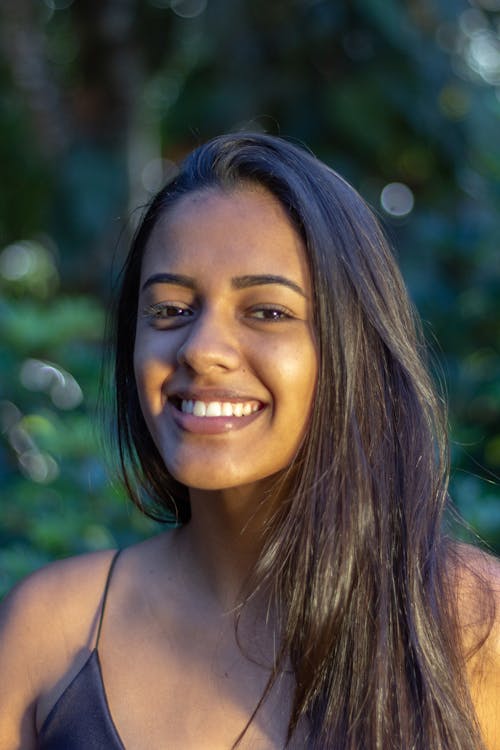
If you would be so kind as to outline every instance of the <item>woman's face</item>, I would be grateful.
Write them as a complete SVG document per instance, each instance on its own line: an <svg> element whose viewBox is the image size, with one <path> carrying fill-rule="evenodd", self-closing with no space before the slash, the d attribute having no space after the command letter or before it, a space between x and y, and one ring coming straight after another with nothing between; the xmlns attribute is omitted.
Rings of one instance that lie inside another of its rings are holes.
<svg viewBox="0 0 500 750"><path fill-rule="evenodd" d="M292 462L307 428L317 376L317 355L311 319L311 286L303 243L277 199L262 188L244 186L227 193L215 188L192 193L180 199L156 224L146 248L141 274L134 363L136 379L143 416L169 472L180 482L192 488L215 490L252 484L284 470Z"/></svg>

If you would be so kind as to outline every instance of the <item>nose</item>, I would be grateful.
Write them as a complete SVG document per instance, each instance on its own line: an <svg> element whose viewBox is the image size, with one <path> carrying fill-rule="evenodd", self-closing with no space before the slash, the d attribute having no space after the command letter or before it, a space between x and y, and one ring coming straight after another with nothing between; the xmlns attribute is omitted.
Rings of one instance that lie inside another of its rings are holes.
<svg viewBox="0 0 500 750"><path fill-rule="evenodd" d="M177 352L177 362L198 374L203 374L214 371L229 371L237 369L241 362L241 355L237 341L228 322L217 317L215 313L207 312L200 314L198 319L185 328L186 336Z"/></svg>

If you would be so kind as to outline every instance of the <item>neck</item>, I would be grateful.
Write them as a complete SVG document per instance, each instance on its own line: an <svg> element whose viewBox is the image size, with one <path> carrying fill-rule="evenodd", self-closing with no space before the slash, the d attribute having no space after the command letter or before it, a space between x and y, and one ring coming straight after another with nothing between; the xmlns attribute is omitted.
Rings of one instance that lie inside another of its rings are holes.
<svg viewBox="0 0 500 750"><path fill-rule="evenodd" d="M231 609L238 601L243 587L261 551L263 540L263 529L275 501L275 497L268 484L262 484L215 491L191 490L190 495L192 516L190 522L178 533L178 540L184 551L183 558L195 577L200 587L224 609Z"/></svg>

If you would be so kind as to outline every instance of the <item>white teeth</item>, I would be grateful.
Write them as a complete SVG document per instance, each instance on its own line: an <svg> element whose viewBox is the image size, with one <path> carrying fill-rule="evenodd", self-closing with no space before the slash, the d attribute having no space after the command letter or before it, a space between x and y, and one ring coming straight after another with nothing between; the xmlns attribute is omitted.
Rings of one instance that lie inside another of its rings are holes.
<svg viewBox="0 0 500 750"><path fill-rule="evenodd" d="M211 417L217 417L221 416L221 404L218 402L211 402L207 404L206 409L206 416Z"/></svg>
<svg viewBox="0 0 500 750"><path fill-rule="evenodd" d="M228 402L224 402L223 404L222 402L222 408L221 410L222 416L232 416L233 414L233 406L232 404Z"/></svg>
<svg viewBox="0 0 500 750"><path fill-rule="evenodd" d="M193 415L198 417L202 417L206 416L206 405L204 402L200 401L194 401L193 411Z"/></svg>
<svg viewBox="0 0 500 750"><path fill-rule="evenodd" d="M232 416L239 417L247 416L258 411L259 407L258 403L254 401L250 402L239 402L235 403L229 402L205 402L197 400L182 400L181 405L181 412L188 414L192 414L198 417L221 417L219 416L230 417Z"/></svg>

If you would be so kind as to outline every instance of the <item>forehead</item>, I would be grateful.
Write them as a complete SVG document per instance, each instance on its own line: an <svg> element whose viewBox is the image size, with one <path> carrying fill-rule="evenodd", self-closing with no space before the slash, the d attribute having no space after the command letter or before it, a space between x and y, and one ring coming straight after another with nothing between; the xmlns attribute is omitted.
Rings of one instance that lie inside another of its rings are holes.
<svg viewBox="0 0 500 750"><path fill-rule="evenodd" d="M309 276L304 245L298 233L280 202L268 191L261 187L245 186L229 191L213 188L193 192L181 198L159 219L148 241L143 262L142 275L155 271L159 268L201 274L226 273L232 275L259 273L288 273L307 286Z"/></svg>

